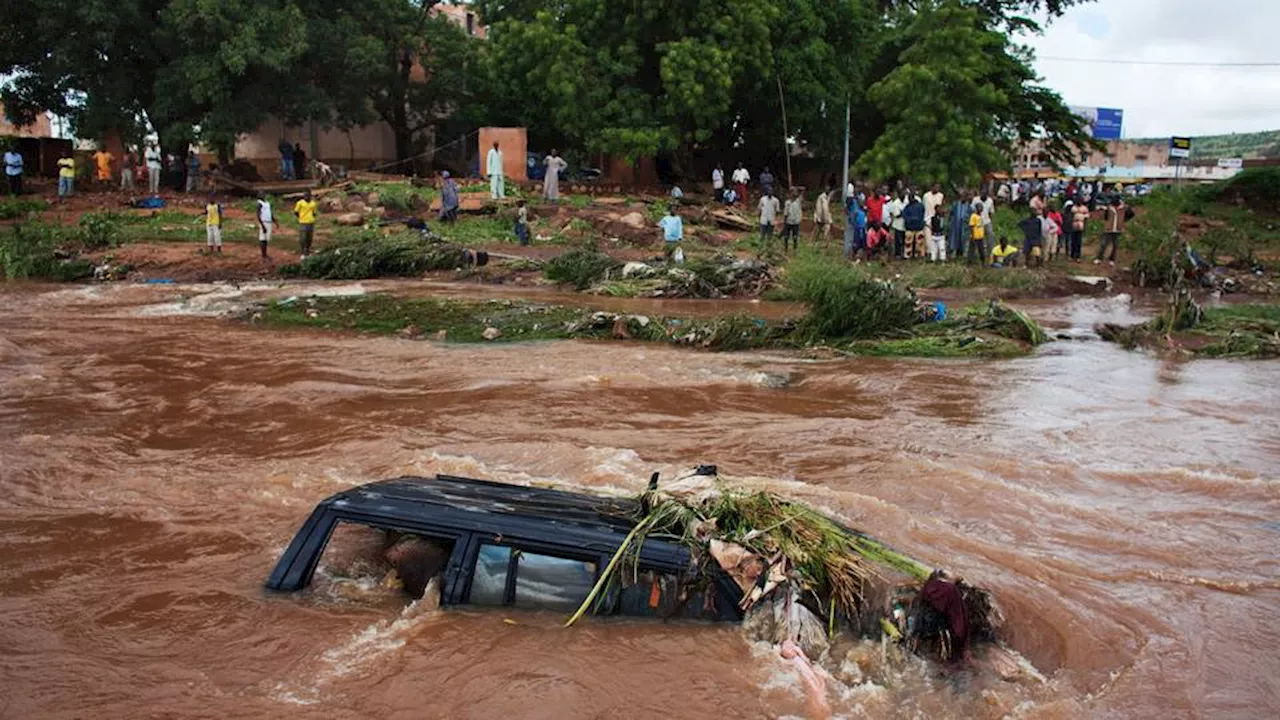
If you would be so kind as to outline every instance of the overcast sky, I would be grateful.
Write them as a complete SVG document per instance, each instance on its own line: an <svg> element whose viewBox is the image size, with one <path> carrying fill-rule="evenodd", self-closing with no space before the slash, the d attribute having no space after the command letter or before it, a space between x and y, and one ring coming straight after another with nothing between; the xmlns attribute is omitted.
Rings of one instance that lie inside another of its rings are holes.
<svg viewBox="0 0 1280 720"><path fill-rule="evenodd" d="M1200 135L1280 129L1280 67L1186 67L1077 63L1039 59L1044 56L1125 60L1194 62L1280 62L1280 0L1096 0L1070 9L1045 30L1044 36L1027 38L1037 55L1036 67L1046 84L1060 93L1069 105L1121 108L1124 112L1124 137L1157 137L1175 135Z"/></svg>

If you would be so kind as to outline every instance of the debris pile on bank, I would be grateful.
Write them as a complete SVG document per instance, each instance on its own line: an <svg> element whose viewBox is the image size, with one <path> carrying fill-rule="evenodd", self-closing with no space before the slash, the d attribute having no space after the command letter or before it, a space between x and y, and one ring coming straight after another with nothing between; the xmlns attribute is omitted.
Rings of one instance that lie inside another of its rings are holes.
<svg viewBox="0 0 1280 720"><path fill-rule="evenodd" d="M1128 349L1144 348L1162 351L1170 351L1194 356L1266 359L1280 357L1280 304L1244 304L1202 308L1185 289L1176 293L1165 310L1151 321L1129 326L1102 324L1095 329L1104 340L1117 343Z"/></svg>
<svg viewBox="0 0 1280 720"><path fill-rule="evenodd" d="M473 251L458 245L446 242L426 232L403 232L386 235L376 231L368 231L353 239L335 242L324 247L297 265L281 267L280 273L286 276L296 275L316 279L352 280L382 277L415 277L432 270L450 270L487 264L487 254L482 251Z"/></svg>
<svg viewBox="0 0 1280 720"><path fill-rule="evenodd" d="M544 268L544 275L548 280L594 294L635 297L695 298L708 299L745 296L756 297L775 283L776 271L773 266L756 259L741 259L726 253L677 265L661 262L620 262L593 247L574 248L551 259Z"/></svg>

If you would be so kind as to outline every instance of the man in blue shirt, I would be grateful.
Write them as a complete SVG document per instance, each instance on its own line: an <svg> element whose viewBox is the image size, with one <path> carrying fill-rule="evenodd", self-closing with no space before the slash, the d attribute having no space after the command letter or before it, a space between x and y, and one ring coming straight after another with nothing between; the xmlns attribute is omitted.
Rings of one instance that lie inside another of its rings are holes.
<svg viewBox="0 0 1280 720"><path fill-rule="evenodd" d="M671 261L680 241L683 237L683 225L682 218L677 214L675 206L670 206L667 213L659 222L664 234L665 256L667 261Z"/></svg>
<svg viewBox="0 0 1280 720"><path fill-rule="evenodd" d="M200 157L194 149L189 149L187 161L186 190L187 193L194 193L199 189L200 171Z"/></svg>
<svg viewBox="0 0 1280 720"><path fill-rule="evenodd" d="M16 146L10 146L4 154L4 165L10 193L16 196L22 194L22 179L24 163L21 153L17 151Z"/></svg>
<svg viewBox="0 0 1280 720"><path fill-rule="evenodd" d="M769 195L773 195L774 177L767 165L759 177L759 181L764 194Z"/></svg>

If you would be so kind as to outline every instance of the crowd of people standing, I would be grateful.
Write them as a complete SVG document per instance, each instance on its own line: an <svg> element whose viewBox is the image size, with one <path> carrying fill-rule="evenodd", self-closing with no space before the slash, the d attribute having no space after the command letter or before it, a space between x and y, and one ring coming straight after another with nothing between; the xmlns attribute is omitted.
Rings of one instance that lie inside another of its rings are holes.
<svg viewBox="0 0 1280 720"><path fill-rule="evenodd" d="M1072 262L1082 262L1085 234L1096 217L1101 226L1100 246L1094 262L1114 262L1124 229L1133 212L1124 201L1124 191L1119 185L1109 188L1099 180L1088 182L1036 178L987 184L978 192L958 190L950 202L938 183L921 193L916 186L899 181L892 191L885 185L859 187L851 183L839 194L833 177L816 197L812 218L814 243L827 244L833 224L832 203L843 200L845 221L842 255L851 261L924 259L933 262L961 261L997 267L1039 267L1052 258L1063 257ZM791 188L784 204L774 192L775 178L766 166L757 180L759 198L750 203L751 174L740 162L726 184L723 168L717 164L712 174L712 187L719 202L756 209L761 240L769 243L781 217L783 251L797 248L804 203L799 188ZM1017 236L997 235L994 221L997 203L1018 211Z"/></svg>

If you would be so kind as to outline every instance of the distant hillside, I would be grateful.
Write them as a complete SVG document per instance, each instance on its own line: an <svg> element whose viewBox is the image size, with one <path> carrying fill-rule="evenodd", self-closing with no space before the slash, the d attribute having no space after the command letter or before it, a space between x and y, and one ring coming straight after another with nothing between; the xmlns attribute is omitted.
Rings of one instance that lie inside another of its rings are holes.
<svg viewBox="0 0 1280 720"><path fill-rule="evenodd" d="M1254 158L1263 157L1280 157L1280 130L1272 131L1194 137L1192 143L1192 159L1208 159L1232 157ZM1167 143L1169 138L1144 138L1132 140L1138 143Z"/></svg>

